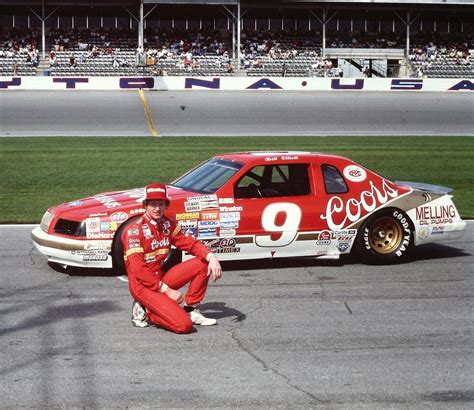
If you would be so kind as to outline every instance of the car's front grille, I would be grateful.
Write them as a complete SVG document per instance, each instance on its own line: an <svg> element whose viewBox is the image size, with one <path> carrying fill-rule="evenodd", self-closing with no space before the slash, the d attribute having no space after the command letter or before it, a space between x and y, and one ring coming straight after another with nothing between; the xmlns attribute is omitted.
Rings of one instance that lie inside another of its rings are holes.
<svg viewBox="0 0 474 410"><path fill-rule="evenodd" d="M54 228L54 232L65 235L76 236L85 236L85 224L82 222L74 221L63 219L58 219L58 220Z"/></svg>

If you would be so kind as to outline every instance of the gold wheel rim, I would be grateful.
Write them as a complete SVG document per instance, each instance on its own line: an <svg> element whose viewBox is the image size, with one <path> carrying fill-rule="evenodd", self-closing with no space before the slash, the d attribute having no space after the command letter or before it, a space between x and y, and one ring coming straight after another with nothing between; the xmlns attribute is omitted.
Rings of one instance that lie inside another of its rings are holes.
<svg viewBox="0 0 474 410"><path fill-rule="evenodd" d="M399 246L402 240L402 227L396 220L390 217L383 217L375 221L370 230L369 237L370 245L374 251L380 254L388 254L396 250Z"/></svg>

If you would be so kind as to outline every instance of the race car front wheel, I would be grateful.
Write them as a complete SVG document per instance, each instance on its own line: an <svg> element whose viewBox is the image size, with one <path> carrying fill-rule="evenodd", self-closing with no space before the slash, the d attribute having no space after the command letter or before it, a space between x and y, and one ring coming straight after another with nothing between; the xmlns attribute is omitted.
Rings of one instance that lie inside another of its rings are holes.
<svg viewBox="0 0 474 410"><path fill-rule="evenodd" d="M378 213L372 216L363 224L357 239L357 247L363 258L367 263L387 264L391 264L403 261L407 256L413 244L413 231L408 216L402 211L398 209L390 209Z"/></svg>
<svg viewBox="0 0 474 410"><path fill-rule="evenodd" d="M137 216L132 218L131 218L122 224L116 232L113 239L112 248L111 255L112 253L113 268L114 272L118 275L127 275L125 264L123 246L122 238L121 237L124 229L138 218L141 216Z"/></svg>

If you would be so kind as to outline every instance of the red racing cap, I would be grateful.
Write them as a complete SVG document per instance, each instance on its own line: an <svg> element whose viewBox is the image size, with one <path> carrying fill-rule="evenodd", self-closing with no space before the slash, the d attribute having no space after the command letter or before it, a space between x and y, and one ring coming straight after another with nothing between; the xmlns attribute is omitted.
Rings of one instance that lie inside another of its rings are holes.
<svg viewBox="0 0 474 410"><path fill-rule="evenodd" d="M155 184L150 184L146 186L145 191L145 200L164 200L168 202L169 202L169 199L167 195L166 185L165 184L153 183Z"/></svg>

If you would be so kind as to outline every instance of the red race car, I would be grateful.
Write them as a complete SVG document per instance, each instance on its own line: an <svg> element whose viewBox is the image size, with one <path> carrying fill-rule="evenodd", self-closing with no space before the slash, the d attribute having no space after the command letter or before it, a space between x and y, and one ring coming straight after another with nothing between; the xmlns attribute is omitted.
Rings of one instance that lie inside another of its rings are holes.
<svg viewBox="0 0 474 410"><path fill-rule="evenodd" d="M402 260L413 246L430 242L461 237L466 225L458 213L447 188L415 183L394 183L344 157L304 152L243 152L218 155L201 164L168 185L171 203L166 215L177 220L183 232L198 238L223 260L312 256L323 258L336 258L354 251L365 261L379 263L392 263ZM124 273L122 246L120 235L125 226L144 211L141 204L144 188L125 191L104 193L50 208L44 215L40 226L32 230L32 239L38 249L50 262L68 266L113 268L119 273ZM174 250L174 259L185 259L190 256Z"/></svg>

